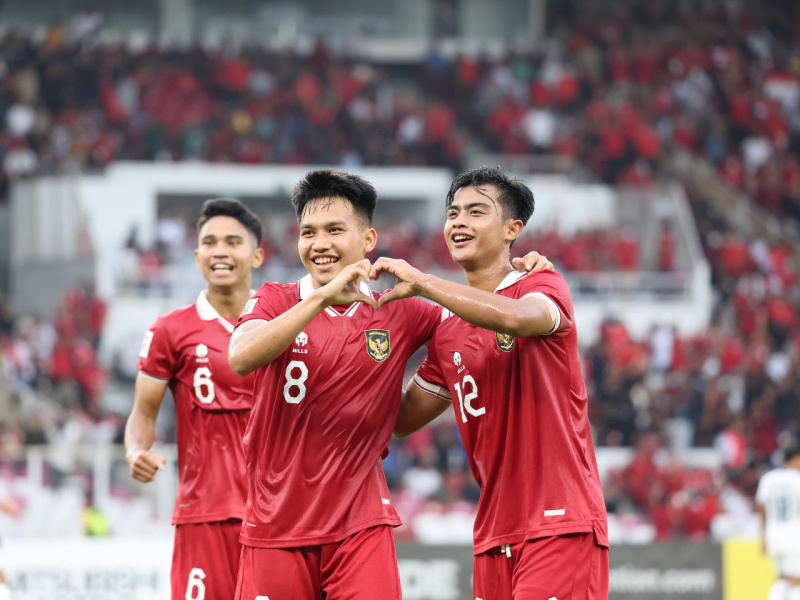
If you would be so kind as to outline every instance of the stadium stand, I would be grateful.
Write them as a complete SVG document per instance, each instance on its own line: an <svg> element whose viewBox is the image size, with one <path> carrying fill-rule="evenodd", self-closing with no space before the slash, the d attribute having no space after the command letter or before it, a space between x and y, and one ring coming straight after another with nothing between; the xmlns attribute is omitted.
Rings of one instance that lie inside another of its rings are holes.
<svg viewBox="0 0 800 600"><path fill-rule="evenodd" d="M800 218L800 49L789 33L800 26L800 7L777 1L756 11L726 14L719 4L685 13L680 3L619 2L600 20L593 2L556 2L550 40L529 52L512 52L505 56L430 56L409 77L407 68L337 57L320 42L308 56L250 46L235 54L196 47L185 51L148 48L141 52L71 40L63 28L53 25L41 42L13 33L0 40L0 198L7 198L9 180L70 169L98 170L119 159L289 164L464 166L468 143L496 153L567 156L607 183L645 185L661 176L664 149L677 145L714 165L720 179L744 193L753 205L783 219L788 238L737 231L710 199L693 194L690 199L706 257L712 266L715 300L713 325L701 335L687 338L664 326L635 339L620 321L604 322L598 342L582 350L597 442L605 448L635 447L633 461L604 470L606 501L618 529L629 540L719 537L751 518L757 478L772 462L784 435L800 432L800 288L796 263ZM125 416L103 405L109 374L95 359L104 313L102 302L85 289L64 297L55 322L14 314L1 304L3 457L18 457L19 444L99 440L118 442ZM473 510L478 495L452 420L445 416L436 425L394 444L384 467L405 524L400 536L432 536L429 515L446 514L456 523ZM548 255L561 271L637 270L641 239L625 230L596 230L565 238L552 231L524 242ZM191 219L168 214L160 223L167 244L154 248L126 247L130 269L151 279L165 263L185 261L192 237ZM384 230L380 251L431 269L451 264L438 236L409 221ZM673 234L665 224L658 237L658 270L673 270ZM679 452L688 448L716 448L723 464L687 464ZM267 241L272 261L292 262L292 232ZM54 478L75 476L67 464ZM120 478L115 494L131 494ZM162 442L175 441L167 423Z"/></svg>

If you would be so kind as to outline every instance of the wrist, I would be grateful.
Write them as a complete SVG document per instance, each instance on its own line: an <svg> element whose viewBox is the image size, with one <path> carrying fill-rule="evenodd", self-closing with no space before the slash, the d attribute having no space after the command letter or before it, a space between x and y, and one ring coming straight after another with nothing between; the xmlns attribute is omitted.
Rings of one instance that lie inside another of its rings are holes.
<svg viewBox="0 0 800 600"><path fill-rule="evenodd" d="M325 286L315 289L307 296L304 302L308 302L309 306L314 308L317 312L321 312L333 304L332 299L328 297L324 290Z"/></svg>

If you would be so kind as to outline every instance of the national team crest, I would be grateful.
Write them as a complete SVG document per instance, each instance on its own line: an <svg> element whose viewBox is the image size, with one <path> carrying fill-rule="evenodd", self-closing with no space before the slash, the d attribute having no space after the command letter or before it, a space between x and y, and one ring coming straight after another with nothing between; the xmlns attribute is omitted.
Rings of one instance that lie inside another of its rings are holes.
<svg viewBox="0 0 800 600"><path fill-rule="evenodd" d="M367 348L367 352L371 358L378 362L384 361L390 354L390 343L389 330L374 329L365 331Z"/></svg>
<svg viewBox="0 0 800 600"><path fill-rule="evenodd" d="M509 334L496 333L496 341L498 346L502 351L506 352L510 352L513 348L515 344L515 338Z"/></svg>

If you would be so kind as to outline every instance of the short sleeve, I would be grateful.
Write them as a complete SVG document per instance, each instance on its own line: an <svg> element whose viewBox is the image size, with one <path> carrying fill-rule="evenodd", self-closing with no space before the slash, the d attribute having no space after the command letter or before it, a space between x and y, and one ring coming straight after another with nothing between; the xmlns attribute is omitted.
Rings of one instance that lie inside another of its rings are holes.
<svg viewBox="0 0 800 600"><path fill-rule="evenodd" d="M543 299L556 309L557 314L555 328L548 335L567 333L573 326L573 306L569 288L563 276L551 270L546 270L532 273L522 279L519 284L521 286L519 297L538 297Z"/></svg>
<svg viewBox="0 0 800 600"><path fill-rule="evenodd" d="M418 343L421 347L430 340L442 319L442 307L436 304L431 303L416 297L412 297L407 300L408 312L406 322L410 323L418 335Z"/></svg>
<svg viewBox="0 0 800 600"><path fill-rule="evenodd" d="M285 292L281 285L271 282L266 282L248 301L238 319L237 327L243 323L252 320L264 320L268 321L274 319L285 311L283 299Z"/></svg>
<svg viewBox="0 0 800 600"><path fill-rule="evenodd" d="M427 356L423 362L418 368L413 378L414 384L424 391L431 394L447 400L451 400L451 395L447 386L446 380L440 367L436 353L432 345L428 352Z"/></svg>
<svg viewBox="0 0 800 600"><path fill-rule="evenodd" d="M165 380L169 380L176 371L169 331L164 318L160 316L146 333L142 343L137 364L137 369L152 377Z"/></svg>

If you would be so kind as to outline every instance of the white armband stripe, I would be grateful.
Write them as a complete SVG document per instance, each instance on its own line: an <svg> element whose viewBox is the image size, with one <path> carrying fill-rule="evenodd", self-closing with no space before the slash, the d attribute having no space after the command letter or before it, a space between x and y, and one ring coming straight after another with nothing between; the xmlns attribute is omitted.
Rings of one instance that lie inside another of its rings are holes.
<svg viewBox="0 0 800 600"><path fill-rule="evenodd" d="M523 296L526 297L534 297L539 298L545 301L554 309L555 315L555 322L553 328L545 335L550 335L554 333L559 329L561 321L561 313L558 307L554 301L542 292L534 292Z"/></svg>
<svg viewBox="0 0 800 600"><path fill-rule="evenodd" d="M143 375L145 377L156 381L163 382L169 382L170 378L163 378L152 375L142 370L139 370L139 374Z"/></svg>
<svg viewBox="0 0 800 600"><path fill-rule="evenodd" d="M428 393L449 401L451 401L451 396L449 390L445 387L429 383L416 373L411 381L419 388Z"/></svg>

